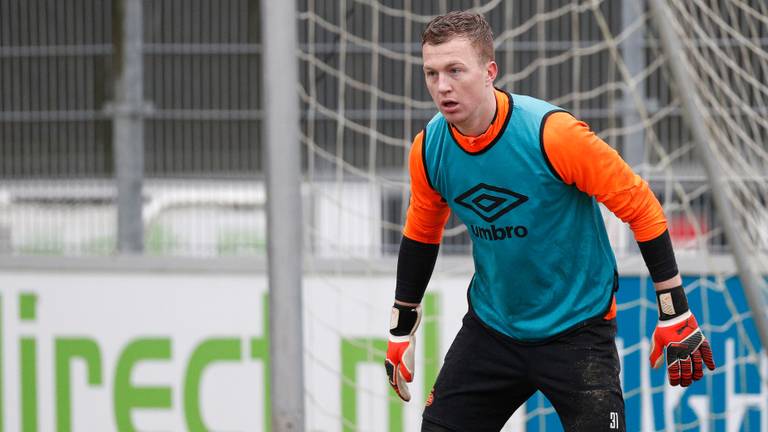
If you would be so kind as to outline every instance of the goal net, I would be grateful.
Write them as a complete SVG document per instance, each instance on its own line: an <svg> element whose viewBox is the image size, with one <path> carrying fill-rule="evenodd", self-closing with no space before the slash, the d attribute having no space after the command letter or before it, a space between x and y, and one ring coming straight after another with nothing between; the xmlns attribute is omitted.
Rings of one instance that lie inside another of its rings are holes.
<svg viewBox="0 0 768 432"><path fill-rule="evenodd" d="M394 288L394 264L409 196L407 158L411 140L435 113L421 72L420 35L425 24L436 15L454 9L471 9L484 15L494 29L499 88L551 101L584 120L648 181L664 207L690 302L712 344L718 369L687 389L668 387L664 373L648 368L648 340L657 319L652 285L629 229L606 211L605 218L622 277L618 294L619 347L628 430L768 431L768 365L751 316L756 313L747 304L720 220L714 208L709 180L699 159L691 127L708 129L714 141L706 143L713 155L739 230L759 273L768 274L768 84L768 5L762 0L676 0L668 2L688 66L686 74L707 124L687 125L681 98L669 65L682 59L667 57L654 26L656 22L644 1L530 1L300 0L299 5L302 141L305 150L307 245L311 252L309 299L319 296L339 301L337 311L307 309L307 422L311 430L417 430L423 402L466 307L465 293L472 271L469 236L460 222L451 217L427 297L428 313L419 335L414 401L404 407L387 387L382 366L388 311ZM555 411L544 397L537 393L504 429L538 431L561 430ZM316 355L324 340L339 339L338 359L328 360ZM324 376L340 378L338 403L329 401Z"/></svg>

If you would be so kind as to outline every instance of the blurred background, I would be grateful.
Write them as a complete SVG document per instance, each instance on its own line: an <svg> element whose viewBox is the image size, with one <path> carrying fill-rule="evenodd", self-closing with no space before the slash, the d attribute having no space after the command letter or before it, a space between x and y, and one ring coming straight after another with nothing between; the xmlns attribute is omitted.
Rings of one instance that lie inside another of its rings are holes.
<svg viewBox="0 0 768 432"><path fill-rule="evenodd" d="M411 140L436 112L422 79L420 32L433 16L457 8L483 13L494 29L499 88L548 100L584 120L648 181L664 207L691 303L706 311L699 315L722 367L693 390L672 391L643 365L656 313L649 280L630 230L606 211L605 219L622 274L619 309L628 430L768 431L768 374L754 315L765 315L768 231L768 4L763 0L507 0L300 0L294 3L298 44L271 47L296 53L299 80L295 86L300 116L270 127L299 129L299 141L278 144L301 147L301 215L284 215L303 238L306 419L307 430L417 430L420 408L393 403L379 364L394 284L394 265L409 197L407 159ZM248 373L252 384L221 399L241 401L229 406L201 396L198 414L218 427L195 422L175 396L162 406L174 415L141 414L136 421L153 430L268 430L267 359L247 336L266 334L265 313L268 208L265 127L264 69L263 0L0 0L0 299L8 321L0 330L6 362L0 400L0 430L97 430L132 430L108 392L100 394L85 384L86 371L74 370L75 398L101 408L89 411L77 401L69 418L52 408L61 397L44 347L66 334L90 335L104 363L118 364L131 340L160 331L176 347L169 366L144 372L149 380L186 370L178 361L217 333L241 337L242 351L211 351L228 359L263 359L262 369L216 370L221 382L204 387L211 396ZM431 289L435 307L424 353L424 395L459 324L472 271L470 239L462 223L451 217ZM540 394L508 425L507 430L561 430L553 409ZM37 334L39 356L18 358L16 338ZM181 378L168 391L179 398L189 394ZM38 314L22 314L22 304L38 304ZM242 412L255 406L263 407L252 418Z"/></svg>
<svg viewBox="0 0 768 432"><path fill-rule="evenodd" d="M114 38L122 25L111 0L3 1L1 5L0 177L1 181L0 250L5 255L66 256L105 256L118 252L116 172L122 165L142 185L142 229L131 242L144 245L135 252L167 256L265 256L262 57L259 1L144 0L140 20L141 52L126 63L119 50L127 41ZM300 82L296 86L301 101L302 167L305 183L313 190L304 197L308 253L338 256L382 256L396 252L406 201L404 162L412 138L436 112L421 78L420 33L429 18L440 11L476 7L485 13L495 32L500 88L553 101L585 120L650 182L662 202L680 201L691 212L671 212L671 231L679 247L723 252L725 243L706 185L706 175L696 157L662 50L649 28L649 18L635 1L544 2L530 1L501 2L443 1L403 3L352 1L298 1ZM700 103L733 102L731 94L763 116L765 57L763 3L756 0L741 10L730 4L694 7L681 20L709 19L699 25L708 38L697 45L717 77L703 70L696 84L716 83L719 93ZM740 126L759 148L731 142L717 152L724 158L742 146L755 153L755 167L744 175L765 174L764 122L738 110L722 121L736 121L722 132L731 140L739 137L729 129ZM140 166L119 158L114 123L123 112L143 121L125 140ZM740 87L724 81L731 65L705 43L716 40L742 71ZM753 20L735 28L741 37L758 41L755 47L734 46L742 41L705 12L724 15L723 20ZM443 252L468 254L469 238L463 229L447 237ZM347 235L338 235L339 218L327 213L356 207L358 214ZM138 75L129 90L116 89L122 73ZM766 250L765 214L753 224L764 229L755 235ZM634 253L632 242L621 243L619 253ZM765 189L755 192L764 208ZM697 229L704 242L694 243Z"/></svg>

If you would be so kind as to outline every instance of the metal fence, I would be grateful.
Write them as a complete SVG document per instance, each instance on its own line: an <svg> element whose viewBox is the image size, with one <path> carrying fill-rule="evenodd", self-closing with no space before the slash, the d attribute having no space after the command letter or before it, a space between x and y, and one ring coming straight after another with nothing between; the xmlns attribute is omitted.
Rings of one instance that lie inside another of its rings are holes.
<svg viewBox="0 0 768 432"><path fill-rule="evenodd" d="M145 172L147 176L251 176L261 171L260 132L260 35L258 2L245 0L199 1L143 0L144 96L146 101ZM2 0L0 7L0 81L3 96L0 107L0 155L0 179L110 178L114 172L110 104L114 99L114 48L113 32L117 15L111 1Z"/></svg>
<svg viewBox="0 0 768 432"><path fill-rule="evenodd" d="M146 253L164 255L216 255L263 254L265 240L263 207L260 92L261 87L259 2L250 0L202 1L142 0L143 78L143 148L144 240ZM0 232L6 233L2 251L13 254L74 255L101 255L114 253L117 247L116 168L121 162L115 155L114 131L116 74L124 41L117 37L122 21L120 5L131 1L94 1L2 0L0 4L0 176L5 205L0 204Z"/></svg>

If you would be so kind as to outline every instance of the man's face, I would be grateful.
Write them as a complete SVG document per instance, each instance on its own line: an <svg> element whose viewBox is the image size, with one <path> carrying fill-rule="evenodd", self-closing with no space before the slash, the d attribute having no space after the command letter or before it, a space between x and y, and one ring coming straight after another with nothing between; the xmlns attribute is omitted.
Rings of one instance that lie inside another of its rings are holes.
<svg viewBox="0 0 768 432"><path fill-rule="evenodd" d="M428 89L435 104L448 121L463 130L462 125L473 125L476 118L480 114L478 109L486 99L497 73L497 67L495 62L481 60L480 55L467 39L459 37L439 45L424 44L422 48L425 78Z"/></svg>

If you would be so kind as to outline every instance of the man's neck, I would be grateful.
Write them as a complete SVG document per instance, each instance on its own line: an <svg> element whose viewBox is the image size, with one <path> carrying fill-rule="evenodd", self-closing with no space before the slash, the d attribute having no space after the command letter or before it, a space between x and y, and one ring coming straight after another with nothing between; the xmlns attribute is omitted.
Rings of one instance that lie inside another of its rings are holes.
<svg viewBox="0 0 768 432"><path fill-rule="evenodd" d="M468 119L460 125L458 124L453 124L463 136L474 137L481 135L486 131L493 121L497 108L495 89L491 86L491 90L487 95L483 103L478 108L477 115Z"/></svg>

